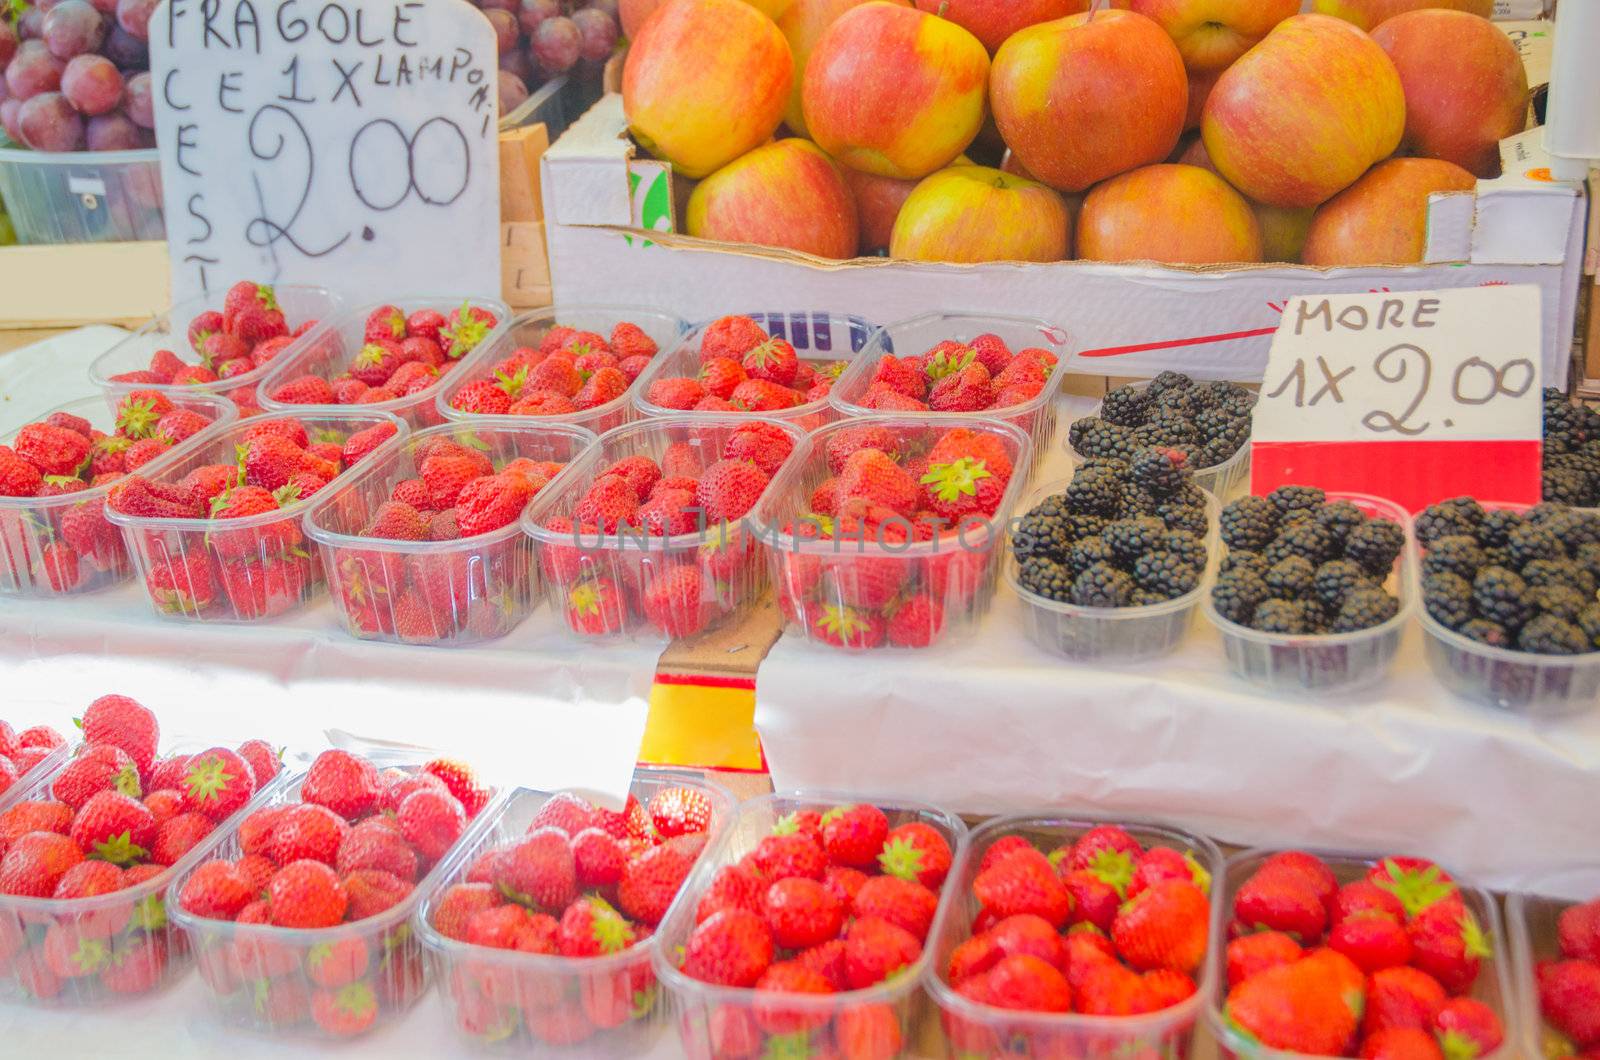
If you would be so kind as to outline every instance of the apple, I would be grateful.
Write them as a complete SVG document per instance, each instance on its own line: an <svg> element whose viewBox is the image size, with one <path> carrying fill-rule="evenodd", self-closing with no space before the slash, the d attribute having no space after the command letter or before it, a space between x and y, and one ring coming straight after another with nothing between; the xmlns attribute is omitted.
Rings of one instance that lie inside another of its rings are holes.
<svg viewBox="0 0 1600 1060"><path fill-rule="evenodd" d="M897 259L962 263L1001 261L1051 262L1069 258L1071 251L1071 214L1062 197L1048 186L985 166L951 166L922 180L903 204L893 230L889 256Z"/></svg>
<svg viewBox="0 0 1600 1060"><path fill-rule="evenodd" d="M1410 11L1433 8L1450 9L1466 12L1487 19L1492 18L1495 0L1314 0L1313 7L1314 12L1340 18L1366 30L1370 30L1388 19Z"/></svg>
<svg viewBox="0 0 1600 1060"><path fill-rule="evenodd" d="M1317 206L1356 181L1370 166L1395 152L1405 127L1405 98L1398 73L1385 52L1368 35L1345 21L1312 13L1289 18L1223 73L1205 106L1201 130L1209 155L1220 173L1249 198L1272 206L1299 207Z"/></svg>
<svg viewBox="0 0 1600 1060"><path fill-rule="evenodd" d="M1216 174L1194 165L1156 164L1118 175L1096 186L1084 199L1077 230L1078 256L1084 260L1107 261L1149 260L1166 263L1199 265L1261 261L1262 237L1258 222L1249 203Z"/></svg>
<svg viewBox="0 0 1600 1060"><path fill-rule="evenodd" d="M1289 208L1252 204L1262 233L1262 261L1293 263L1301 261L1303 247L1316 210L1310 208Z"/></svg>
<svg viewBox="0 0 1600 1060"><path fill-rule="evenodd" d="M1300 0L1131 0L1130 9L1153 19L1173 38L1189 71L1220 71L1230 65L1261 40L1280 22L1298 13L1301 7Z"/></svg>
<svg viewBox="0 0 1600 1060"><path fill-rule="evenodd" d="M1192 71L1188 72L1188 100L1185 118L1185 131L1196 130L1200 127L1203 117L1204 107L1223 71Z"/></svg>
<svg viewBox="0 0 1600 1060"><path fill-rule="evenodd" d="M1380 163L1357 182L1316 210L1300 259L1307 265L1334 266L1419 263L1424 257L1428 219L1428 196L1434 192L1473 191L1477 178L1458 165L1437 159L1399 158Z"/></svg>
<svg viewBox="0 0 1600 1060"><path fill-rule="evenodd" d="M636 38L638 32L650 15L666 1L664 0L618 0L618 10L623 36L631 41Z"/></svg>
<svg viewBox="0 0 1600 1060"><path fill-rule="evenodd" d="M641 146L691 178L704 177L770 139L782 118L794 74L789 47L775 23L743 0L671 0L648 19L628 49L622 84L623 105L633 137Z"/></svg>
<svg viewBox="0 0 1600 1060"><path fill-rule="evenodd" d="M805 123L817 144L844 166L897 179L921 178L947 165L971 144L983 124L990 57L977 38L953 22L881 0L874 0L845 12L824 32L806 64L802 99Z"/></svg>
<svg viewBox="0 0 1600 1060"><path fill-rule="evenodd" d="M780 18L790 9L795 0L744 0L775 21Z"/></svg>
<svg viewBox="0 0 1600 1060"><path fill-rule="evenodd" d="M795 0L776 22L789 43L797 74L785 115L785 122L791 130L801 135L806 135L802 101L803 75L811 54L822 35L841 14L870 0ZM909 8L912 0L885 0Z"/></svg>
<svg viewBox="0 0 1600 1060"><path fill-rule="evenodd" d="M1372 32L1373 39L1386 51L1398 71L1405 95L1406 121L1403 146L1407 153L1451 161L1481 177L1495 177L1500 169L1499 141L1525 129L1529 92L1526 71L1515 46L1504 32L1483 18L1457 11L1428 9L1405 13L1386 20Z"/></svg>
<svg viewBox="0 0 1600 1060"><path fill-rule="evenodd" d="M1061 191L1078 192L1114 174L1163 160L1172 150L1184 127L1188 85L1182 58L1172 40L1153 20L1129 11L1111 10L1092 15L1076 15L1023 29L1009 38L996 53L989 92L999 130L1021 164L1039 179Z"/></svg>
<svg viewBox="0 0 1600 1060"><path fill-rule="evenodd" d="M828 156L807 139L789 138L756 148L700 182L688 200L685 229L690 236L726 242L782 247L826 258L854 257L859 242L856 203L838 168Z"/></svg>
<svg viewBox="0 0 1600 1060"><path fill-rule="evenodd" d="M887 251L891 241L894 224L905 201L920 182L916 180L900 180L865 173L845 167L839 168L855 199L860 229L860 254L874 255L881 251ZM958 166L975 164L963 154L951 164Z"/></svg>
<svg viewBox="0 0 1600 1060"><path fill-rule="evenodd" d="M1087 11L1091 0L915 0L921 10L949 19L966 28L978 38L992 54L1007 39L1021 28ZM1114 7L1127 8L1133 0L1115 0Z"/></svg>

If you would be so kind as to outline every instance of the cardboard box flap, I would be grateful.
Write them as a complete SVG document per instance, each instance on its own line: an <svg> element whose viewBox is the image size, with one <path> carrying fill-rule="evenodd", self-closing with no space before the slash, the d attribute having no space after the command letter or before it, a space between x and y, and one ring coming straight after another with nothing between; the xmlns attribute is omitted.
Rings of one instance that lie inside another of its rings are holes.
<svg viewBox="0 0 1600 1060"><path fill-rule="evenodd" d="M543 156L545 217L559 224L630 226L634 218L628 167L636 150L629 137L620 94L606 95L573 124Z"/></svg>

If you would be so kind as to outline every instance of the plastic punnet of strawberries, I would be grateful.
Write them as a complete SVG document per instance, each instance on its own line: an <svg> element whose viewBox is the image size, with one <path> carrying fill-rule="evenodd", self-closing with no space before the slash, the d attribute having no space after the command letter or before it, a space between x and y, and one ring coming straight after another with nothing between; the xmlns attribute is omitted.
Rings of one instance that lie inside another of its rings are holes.
<svg viewBox="0 0 1600 1060"><path fill-rule="evenodd" d="M474 350L500 322L497 316L487 308L466 302L446 315L434 309L417 309L408 314L395 305L383 305L371 311L366 319L360 347L351 360L341 368L330 365L323 374L305 373L277 383L269 396L279 403L302 405L346 405L375 404L418 395L432 388ZM326 341L337 343L340 336L330 335Z"/></svg>
<svg viewBox="0 0 1600 1060"><path fill-rule="evenodd" d="M794 449L795 435L772 423L753 422L737 425L722 442L719 459L707 460L720 450L679 440L666 445L658 459L641 453L621 458L600 469L572 506L558 515L545 513L539 534L541 563L572 631L589 636L632 631L641 621L667 637L688 637L752 599L762 574L752 537L741 525Z"/></svg>
<svg viewBox="0 0 1600 1060"><path fill-rule="evenodd" d="M195 465L177 481L133 475L115 483L107 497L111 511L134 519L147 555L146 591L162 613L201 617L222 613L246 621L278 616L301 604L321 581L320 565L304 543L297 508L398 433L394 422L382 422L344 434L336 429L321 431L288 416L254 419L243 429L235 448L236 462ZM214 525L203 530L139 527L141 520L209 520ZM250 524L230 531L227 522L250 519ZM281 519L270 519L271 512L296 509Z"/></svg>
<svg viewBox="0 0 1600 1060"><path fill-rule="evenodd" d="M1560 958L1537 962L1534 970L1540 1011L1548 1025L1559 1035L1549 1056L1574 1056L1578 1060L1600 1060L1600 898L1586 903L1569 906L1558 914L1555 925Z"/></svg>
<svg viewBox="0 0 1600 1060"><path fill-rule="evenodd" d="M481 1040L521 1039L550 1046L605 1045L621 1056L619 1036L647 1031L658 1011L659 991L644 943L651 938L707 844L716 809L706 791L684 785L658 789L645 805L630 795L623 811L608 811L570 793L555 794L539 807L522 835L475 853L461 881L444 889L427 907L432 928L445 938L467 946L449 946L442 952L449 966L447 988L460 1031Z"/></svg>
<svg viewBox="0 0 1600 1060"><path fill-rule="evenodd" d="M58 748L65 746L65 738L53 728L43 725L31 727L18 732L4 719L0 719L0 796L27 780L28 774Z"/></svg>
<svg viewBox="0 0 1600 1060"><path fill-rule="evenodd" d="M437 758L414 770L380 769L367 759L339 749L321 753L298 784L297 797L255 809L177 885L182 922L198 945L197 959L203 979L231 1018L280 1031L308 1021L334 1037L356 1035L409 1006L427 986L420 945L408 927L409 907L418 884L455 843L493 795L464 764ZM210 930L210 921L234 921L237 931ZM338 930L372 919L369 929Z"/></svg>
<svg viewBox="0 0 1600 1060"><path fill-rule="evenodd" d="M1328 862L1312 854L1287 850L1267 857L1234 894L1227 957L1228 992L1222 1015L1228 1031L1252 1045L1316 1056L1362 1057L1366 1060L1466 1060L1491 1054L1500 1047L1506 1034L1499 1013L1471 995L1483 974L1493 975L1490 932L1448 873L1429 861L1406 857L1386 857L1343 883Z"/></svg>
<svg viewBox="0 0 1600 1060"><path fill-rule="evenodd" d="M863 407L879 411L971 413L1012 408L1030 402L1043 393L1059 358L1043 348L1030 347L1014 352L995 334L982 334L967 343L943 340L921 354L902 357L887 354L879 360L858 403Z"/></svg>
<svg viewBox="0 0 1600 1060"><path fill-rule="evenodd" d="M800 358L792 344L782 337L771 336L749 316L729 316L718 319L702 330L699 351L699 368L696 376L662 376L651 381L645 399L660 408L679 411L734 413L775 413L825 400L845 367L844 361L822 362Z"/></svg>
<svg viewBox="0 0 1600 1060"><path fill-rule="evenodd" d="M487 369L488 374L464 384L450 398L450 407L465 413L488 415L559 416L600 408L621 399L658 351L657 343L637 325L623 320L614 326L608 338L596 332L557 325L544 334L537 346L520 346Z"/></svg>
<svg viewBox="0 0 1600 1060"><path fill-rule="evenodd" d="M9 446L0 445L0 497L48 499L108 487L212 425L210 417L195 409L178 407L157 391L139 391L121 396L115 404L113 434L98 431L84 418L61 410L19 429ZM0 510L0 583L39 587L60 593L96 587L125 575L128 556L121 533L105 517L105 494L98 494L75 505L47 504L25 512L8 506Z"/></svg>
<svg viewBox="0 0 1600 1060"><path fill-rule="evenodd" d="M187 325L186 336L189 349L199 360L190 362L168 347L157 350L146 369L126 372L110 377L112 383L206 387L262 368L318 323L314 318L291 324L280 307L273 286L241 280L228 288L221 311L207 310L194 317ZM261 412L252 386L231 391L229 395L245 416Z"/></svg>
<svg viewBox="0 0 1600 1060"><path fill-rule="evenodd" d="M678 968L689 978L718 987L750 990L748 1001L686 1006L680 1034L692 1060L726 1056L839 1055L868 1060L888 1060L901 1055L907 1041L906 1015L888 989L919 964L939 907L940 893L951 866L952 852L945 834L925 821L911 820L894 827L884 810L869 803L789 813L746 856L718 870L698 900ZM783 1004L784 997L805 996L804 1005ZM849 995L830 1005L826 999L834 994Z"/></svg>
<svg viewBox="0 0 1600 1060"><path fill-rule="evenodd" d="M465 635L488 637L508 632L532 606L531 543L519 533L478 550L420 551L413 554L372 549L338 548L334 561L337 589L347 623L355 635L392 636L407 642L434 643ZM422 438L410 451L416 474L396 481L386 500L372 509L358 535L375 540L427 542L464 541L492 534L517 522L527 504L565 467L559 462L519 457L504 461L497 468L487 452L470 444L470 434L462 432L463 442L444 436Z"/></svg>
<svg viewBox="0 0 1600 1060"><path fill-rule="evenodd" d="M262 740L252 740L235 749L217 746L193 755L156 756L161 732L155 714L129 697L112 694L93 701L79 721L84 742L44 789L0 814L0 964L27 997L40 1002L79 1004L105 996L145 993L159 987L185 968L189 949L183 935L169 927L164 897L178 864L278 774L278 754ZM46 901L17 903L4 896Z"/></svg>

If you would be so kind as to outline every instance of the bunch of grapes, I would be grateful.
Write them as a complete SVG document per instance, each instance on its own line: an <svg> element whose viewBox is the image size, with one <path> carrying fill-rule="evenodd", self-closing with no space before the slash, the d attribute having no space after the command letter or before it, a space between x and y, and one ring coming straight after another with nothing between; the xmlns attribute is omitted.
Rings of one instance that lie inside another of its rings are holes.
<svg viewBox="0 0 1600 1060"><path fill-rule="evenodd" d="M9 138L34 149L49 152L128 150L154 145L151 77L148 72L148 24L157 0L36 0L9 21L0 17L0 123Z"/></svg>
<svg viewBox="0 0 1600 1060"><path fill-rule="evenodd" d="M586 62L596 73L615 48L619 37L617 0L474 0L495 28L499 55L499 94L501 115L507 114L527 98L533 88Z"/></svg>

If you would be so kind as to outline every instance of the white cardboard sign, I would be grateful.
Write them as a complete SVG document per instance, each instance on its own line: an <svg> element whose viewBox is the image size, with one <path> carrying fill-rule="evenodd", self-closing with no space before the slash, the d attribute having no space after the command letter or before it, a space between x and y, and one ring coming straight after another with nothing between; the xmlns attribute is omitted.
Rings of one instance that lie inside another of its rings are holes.
<svg viewBox="0 0 1600 1060"><path fill-rule="evenodd" d="M174 302L244 279L324 285L342 291L355 303L421 293L468 297L498 291L497 57L493 29L482 13L463 0L162 0L151 20L150 50Z"/></svg>

